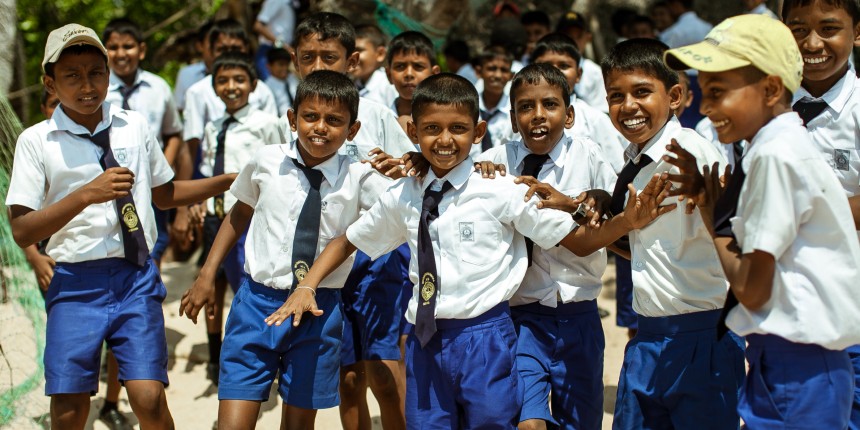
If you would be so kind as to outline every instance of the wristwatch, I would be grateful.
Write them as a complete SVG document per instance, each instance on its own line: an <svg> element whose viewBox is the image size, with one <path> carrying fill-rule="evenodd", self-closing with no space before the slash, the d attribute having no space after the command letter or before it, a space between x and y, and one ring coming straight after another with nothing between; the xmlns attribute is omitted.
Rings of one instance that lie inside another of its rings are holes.
<svg viewBox="0 0 860 430"><path fill-rule="evenodd" d="M589 209L588 205L584 203L580 203L577 208L572 214L571 212L572 219L577 222L586 217L587 214Z"/></svg>

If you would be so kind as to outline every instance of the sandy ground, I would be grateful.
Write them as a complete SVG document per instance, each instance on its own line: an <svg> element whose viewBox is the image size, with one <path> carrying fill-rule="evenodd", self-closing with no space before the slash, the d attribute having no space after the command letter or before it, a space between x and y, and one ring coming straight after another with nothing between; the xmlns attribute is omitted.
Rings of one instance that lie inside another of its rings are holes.
<svg viewBox="0 0 860 430"><path fill-rule="evenodd" d="M205 329L178 315L179 302L181 295L192 282L195 270L192 264L164 263L163 276L169 292L164 304L166 330L170 358L168 366L170 385L167 389L168 402L178 430L210 430L217 416L217 389L206 378L206 365L208 358ZM627 330L615 326L614 267L611 262L604 277L604 288L599 300L600 306L610 311L611 315L603 320L606 341L604 379L604 429L611 429L618 377L622 361L623 349L627 341ZM41 395L44 386L40 386L24 400L28 405L27 418L8 423L7 428L16 429L43 428L35 423L34 418L46 425L49 400ZM258 429L275 429L279 428L281 407L277 392L273 388L269 401L262 405ZM318 411L316 423L318 429L342 429L337 408ZM108 428L97 420L98 411L102 404L105 386L103 381L99 393L93 398L88 429L104 430ZM367 392L375 429L381 429L378 407L371 394ZM121 396L120 409L132 423L137 423L123 390Z"/></svg>

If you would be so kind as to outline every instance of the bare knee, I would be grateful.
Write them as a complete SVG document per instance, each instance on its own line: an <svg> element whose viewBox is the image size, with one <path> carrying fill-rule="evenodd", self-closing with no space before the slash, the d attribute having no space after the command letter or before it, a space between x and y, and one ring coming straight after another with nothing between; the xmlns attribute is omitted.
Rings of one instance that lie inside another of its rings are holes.
<svg viewBox="0 0 860 430"><path fill-rule="evenodd" d="M367 384L365 372L362 366L358 365L352 365L341 368L340 383L341 396L349 396L353 393L360 391L362 396L366 395L365 390Z"/></svg>
<svg viewBox="0 0 860 430"><path fill-rule="evenodd" d="M398 394L398 378L399 366L397 361L389 361L374 360L366 362L368 384L378 397L381 393L389 393Z"/></svg>
<svg viewBox="0 0 860 430"><path fill-rule="evenodd" d="M521 422L517 425L519 430L546 430L547 428L545 420L535 419L530 419Z"/></svg>
<svg viewBox="0 0 860 430"><path fill-rule="evenodd" d="M129 401L135 414L142 423L146 422L150 423L159 422L163 423L170 421L164 388L161 382L149 380L141 380L139 381L127 381L126 386L128 393Z"/></svg>
<svg viewBox="0 0 860 430"><path fill-rule="evenodd" d="M52 429L83 429L86 423L89 412L90 400L88 393L77 393L73 394L57 394L51 396L51 423Z"/></svg>

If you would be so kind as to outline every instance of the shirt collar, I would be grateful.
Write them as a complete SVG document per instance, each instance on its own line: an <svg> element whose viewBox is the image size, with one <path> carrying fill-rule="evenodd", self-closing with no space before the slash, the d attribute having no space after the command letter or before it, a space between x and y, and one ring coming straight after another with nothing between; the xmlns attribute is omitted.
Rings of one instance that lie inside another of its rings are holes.
<svg viewBox="0 0 860 430"><path fill-rule="evenodd" d="M469 157L456 166L443 177L441 178L436 176L432 169L429 170L421 185L422 195L425 190L432 185L434 181L439 180L446 181L452 184L453 187L458 190L465 184L474 170L474 161Z"/></svg>
<svg viewBox="0 0 860 430"><path fill-rule="evenodd" d="M634 164L639 164L642 154L647 154L653 161L657 161L665 152L665 146L672 137L676 135L678 131L682 128L678 119L673 114L665 126L659 131L640 149L636 144L632 143L626 148L625 152L626 158L632 160Z"/></svg>
<svg viewBox="0 0 860 430"><path fill-rule="evenodd" d="M336 184L340 174L341 165L340 160L341 157L338 153L333 156L312 168L312 169L320 171L328 183L332 186ZM298 143L298 139L293 139L286 147L284 152L289 157L304 165L304 161L302 158L300 153L297 148Z"/></svg>
<svg viewBox="0 0 860 430"><path fill-rule="evenodd" d="M118 77L115 73L111 71L109 78L109 90L112 91L116 90L120 88L126 87L126 85L122 79ZM135 85L139 83L142 85L147 83L143 78L143 74L140 68L137 69L134 80L132 85Z"/></svg>
<svg viewBox="0 0 860 430"><path fill-rule="evenodd" d="M563 133L559 141L548 154L550 158L557 167L563 168L567 152L570 146L571 146L572 138L565 133ZM525 144L523 140L520 140L515 143L516 152L514 165L518 167L520 172L522 171L524 161L526 156L533 153Z"/></svg>
<svg viewBox="0 0 860 430"><path fill-rule="evenodd" d="M817 100L822 100L826 102L829 108L840 114L847 103L851 96L855 88L858 79L854 70L849 69L841 79L829 89L819 98L813 97L806 89L801 86L795 93L793 97L792 106L798 101L802 99Z"/></svg>
<svg viewBox="0 0 860 430"><path fill-rule="evenodd" d="M777 134L782 134L794 127L805 130L803 126L803 122L799 115L795 112L791 111L778 115L772 119L754 135L749 148L744 151L747 153L757 146L758 142L773 140Z"/></svg>
<svg viewBox="0 0 860 430"><path fill-rule="evenodd" d="M61 103L57 108L49 121L49 125L53 127L53 131L65 131L77 135L93 135L111 126L113 118L118 116L122 113L122 109L103 101L102 108L102 118L96 127L94 133L90 133L84 126L76 122L67 116Z"/></svg>
<svg viewBox="0 0 860 430"><path fill-rule="evenodd" d="M248 104L238 110L234 113L232 115L239 123L246 124L250 115L253 110L253 108L249 102Z"/></svg>

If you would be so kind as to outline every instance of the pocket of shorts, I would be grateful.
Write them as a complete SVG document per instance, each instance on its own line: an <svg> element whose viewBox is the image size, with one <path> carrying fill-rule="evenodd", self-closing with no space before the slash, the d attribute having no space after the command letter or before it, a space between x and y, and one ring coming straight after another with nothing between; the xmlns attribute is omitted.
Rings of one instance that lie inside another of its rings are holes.
<svg viewBox="0 0 860 430"><path fill-rule="evenodd" d="M502 231L501 225L496 221L463 221L455 224L455 240L459 247L461 261L474 265L482 266L498 262L504 255L506 248L501 245Z"/></svg>
<svg viewBox="0 0 860 430"><path fill-rule="evenodd" d="M761 351L762 356L759 361L759 369L754 372L750 370L754 378L751 382L757 386L757 391L761 391L756 403L765 402L770 411L766 410L754 410L755 415L762 418L775 418L784 421L785 411L778 406L781 404L785 406L785 401L778 403L776 398L781 397L776 386L768 384L764 374L780 373L780 368L773 368L769 365L765 367L765 361L768 361L768 351ZM771 412L768 414L764 413Z"/></svg>

